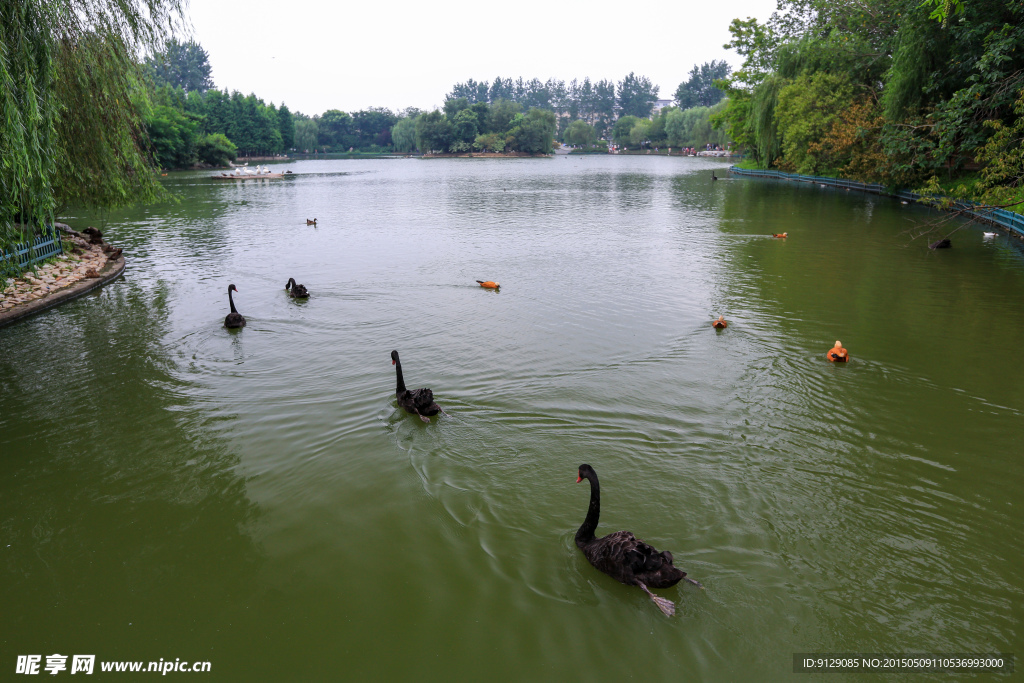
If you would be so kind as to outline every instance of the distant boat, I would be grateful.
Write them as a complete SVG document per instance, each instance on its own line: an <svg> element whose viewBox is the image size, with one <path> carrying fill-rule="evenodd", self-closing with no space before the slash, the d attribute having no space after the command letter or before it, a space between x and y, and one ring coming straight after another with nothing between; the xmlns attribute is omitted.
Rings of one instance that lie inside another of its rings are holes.
<svg viewBox="0 0 1024 683"><path fill-rule="evenodd" d="M259 179L273 179L285 177L283 173L274 173L268 172L259 174L252 173L246 174L222 173L211 176L211 179L220 180L236 180Z"/></svg>

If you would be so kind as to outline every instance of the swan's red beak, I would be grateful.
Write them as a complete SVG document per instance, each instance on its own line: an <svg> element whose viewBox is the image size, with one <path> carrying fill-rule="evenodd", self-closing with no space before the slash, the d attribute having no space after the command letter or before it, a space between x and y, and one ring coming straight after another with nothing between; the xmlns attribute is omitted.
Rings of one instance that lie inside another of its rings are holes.
<svg viewBox="0 0 1024 683"><path fill-rule="evenodd" d="M576 483L580 483L582 481L582 477L578 474L578 476L576 482Z"/></svg>
<svg viewBox="0 0 1024 683"><path fill-rule="evenodd" d="M396 364L394 360L392 362L393 366L394 365Z"/></svg>

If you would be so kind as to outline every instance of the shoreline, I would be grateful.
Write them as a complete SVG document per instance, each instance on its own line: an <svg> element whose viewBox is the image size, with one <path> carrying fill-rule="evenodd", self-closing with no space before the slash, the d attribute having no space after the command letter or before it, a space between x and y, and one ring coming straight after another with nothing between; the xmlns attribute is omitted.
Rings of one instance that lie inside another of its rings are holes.
<svg viewBox="0 0 1024 683"><path fill-rule="evenodd" d="M418 157L424 159L439 158L552 158L554 154L535 154L519 152L504 153L488 152L461 152L459 153L424 154Z"/></svg>
<svg viewBox="0 0 1024 683"><path fill-rule="evenodd" d="M918 203L940 211L970 215L972 220L977 220L998 227L1010 235L1024 240L1024 215L1002 209L986 207L985 205L959 200L953 200L950 206L940 206L930 203L929 200L944 199L936 196L926 197L907 190L892 190L880 184L849 180L824 176L811 176L772 170L743 169L734 165L727 168L730 174L776 180L818 184L823 187L831 187L870 193L901 200L905 204L909 202Z"/></svg>
<svg viewBox="0 0 1024 683"><path fill-rule="evenodd" d="M87 245L81 257L68 253L63 258L34 271L30 270L8 282L4 288L0 300L0 328L79 297L111 282L121 276L126 267L126 258L121 254L110 260L108 253L103 251L102 245ZM96 271L94 276L86 275L91 270Z"/></svg>

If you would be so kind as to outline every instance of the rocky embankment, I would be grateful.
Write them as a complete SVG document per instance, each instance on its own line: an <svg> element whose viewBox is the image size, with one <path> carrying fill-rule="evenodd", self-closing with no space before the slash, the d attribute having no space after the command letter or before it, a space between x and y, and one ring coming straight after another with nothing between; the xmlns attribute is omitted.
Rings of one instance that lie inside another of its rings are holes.
<svg viewBox="0 0 1024 683"><path fill-rule="evenodd" d="M94 228L88 228L80 233L63 227L65 254L42 266L25 272L20 277L0 282L3 286L0 302L0 313L4 313L57 293L82 281L100 277L108 263L116 261L121 257L122 249L114 247L103 240L102 233Z"/></svg>

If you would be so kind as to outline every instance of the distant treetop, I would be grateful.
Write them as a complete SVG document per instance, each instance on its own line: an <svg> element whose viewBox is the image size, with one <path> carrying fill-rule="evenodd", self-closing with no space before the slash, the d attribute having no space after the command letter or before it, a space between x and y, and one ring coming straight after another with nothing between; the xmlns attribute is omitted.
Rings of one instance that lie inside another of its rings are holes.
<svg viewBox="0 0 1024 683"><path fill-rule="evenodd" d="M713 60L699 66L695 65L689 73L689 79L679 85L675 93L675 99L681 109L687 109L699 106L709 107L717 104L726 94L714 85L714 81L727 78L731 72L731 66L723 60L717 61Z"/></svg>
<svg viewBox="0 0 1024 683"><path fill-rule="evenodd" d="M166 41L164 48L146 59L146 64L154 80L156 86L168 85L174 88L182 88L186 93L191 92L203 93L214 87L207 51L194 41L184 43L172 38Z"/></svg>

